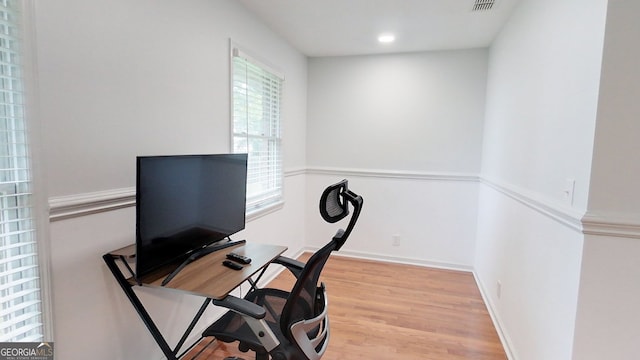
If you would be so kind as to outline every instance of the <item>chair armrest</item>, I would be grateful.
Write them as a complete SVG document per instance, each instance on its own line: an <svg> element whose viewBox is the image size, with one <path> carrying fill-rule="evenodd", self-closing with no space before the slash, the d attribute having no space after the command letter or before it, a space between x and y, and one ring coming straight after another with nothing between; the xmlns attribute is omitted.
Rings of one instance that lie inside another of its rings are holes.
<svg viewBox="0 0 640 360"><path fill-rule="evenodd" d="M246 315L252 317L256 319L263 319L266 315L266 310L262 307L254 303L247 300L230 295L227 295L224 299L220 300L213 300L213 305L224 307L236 312L242 315Z"/></svg>
<svg viewBox="0 0 640 360"><path fill-rule="evenodd" d="M305 265L305 264L301 262L291 258L283 256L280 256L271 262L273 263L281 265L285 267L290 271L291 271L296 278L298 278L303 269Z"/></svg>

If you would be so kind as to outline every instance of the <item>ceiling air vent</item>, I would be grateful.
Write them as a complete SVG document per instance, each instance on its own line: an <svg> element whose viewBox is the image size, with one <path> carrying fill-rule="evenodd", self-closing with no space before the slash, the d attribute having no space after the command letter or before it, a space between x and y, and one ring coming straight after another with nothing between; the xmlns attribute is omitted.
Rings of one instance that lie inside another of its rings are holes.
<svg viewBox="0 0 640 360"><path fill-rule="evenodd" d="M486 11L491 10L494 6L496 2L496 0L475 0L474 5L472 11Z"/></svg>

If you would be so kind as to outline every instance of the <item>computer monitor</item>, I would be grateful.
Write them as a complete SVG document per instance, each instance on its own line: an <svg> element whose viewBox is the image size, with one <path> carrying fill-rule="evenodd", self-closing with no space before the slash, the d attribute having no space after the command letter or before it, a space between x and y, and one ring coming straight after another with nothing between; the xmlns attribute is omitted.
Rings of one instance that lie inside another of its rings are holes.
<svg viewBox="0 0 640 360"><path fill-rule="evenodd" d="M206 155L137 156L136 219L136 277L139 278L159 268L168 264L181 262L193 253L244 229L245 225L247 162L247 154L212 154Z"/></svg>

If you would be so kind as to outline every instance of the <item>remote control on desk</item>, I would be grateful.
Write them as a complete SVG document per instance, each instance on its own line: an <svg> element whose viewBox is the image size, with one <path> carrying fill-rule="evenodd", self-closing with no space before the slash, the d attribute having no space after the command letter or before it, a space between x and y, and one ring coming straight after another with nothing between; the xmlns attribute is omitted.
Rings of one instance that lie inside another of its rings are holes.
<svg viewBox="0 0 640 360"><path fill-rule="evenodd" d="M225 256L230 260L232 260L243 264L247 264L251 263L251 258L231 252Z"/></svg>
<svg viewBox="0 0 640 360"><path fill-rule="evenodd" d="M234 270L242 270L243 268L243 266L239 264L229 260L225 260L224 262L223 260L223 265Z"/></svg>

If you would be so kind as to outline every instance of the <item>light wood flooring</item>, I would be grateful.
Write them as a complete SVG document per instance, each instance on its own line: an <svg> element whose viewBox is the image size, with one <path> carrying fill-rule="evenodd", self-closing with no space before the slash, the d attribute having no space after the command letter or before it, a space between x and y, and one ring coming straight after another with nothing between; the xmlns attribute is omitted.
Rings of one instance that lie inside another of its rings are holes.
<svg viewBox="0 0 640 360"><path fill-rule="evenodd" d="M507 358L473 277L472 273L332 256L325 267L320 279L326 284L329 297L329 306L331 335L330 344L322 360L349 360L353 359L396 360L459 360L463 359L484 360L503 360ZM254 354L237 352L236 345L213 342L196 360L220 360L228 356L236 356L249 360L254 358ZM281 275L270 283L269 287L290 289L295 279L285 270ZM196 352L205 346L204 341L183 358L191 359ZM299 259L305 262L309 255L305 254Z"/></svg>

